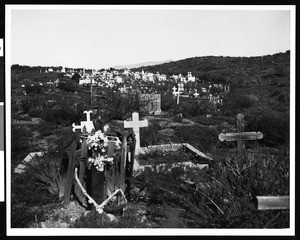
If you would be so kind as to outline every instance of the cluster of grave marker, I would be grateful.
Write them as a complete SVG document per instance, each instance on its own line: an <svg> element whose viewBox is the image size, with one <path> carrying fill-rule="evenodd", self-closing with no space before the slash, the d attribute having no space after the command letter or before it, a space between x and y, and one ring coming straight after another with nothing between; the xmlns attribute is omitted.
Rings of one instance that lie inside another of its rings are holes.
<svg viewBox="0 0 300 240"><path fill-rule="evenodd" d="M76 162L76 158L80 156L79 173L79 180L82 185L85 185L84 178L88 179L89 183L85 183L90 185L87 193L98 202L104 202L111 193L118 190L114 188L110 190L105 178L109 173L104 171L102 172L98 172L93 168L89 171L86 170L86 164L88 157L88 152L86 140L87 136L91 135L95 132L95 128L93 122L90 117L91 111L83 111L86 115L87 121L81 121L80 125L75 125L73 122L73 131L80 130L81 132L80 138L82 139L81 148L80 152L76 151L76 143L74 140L69 149L69 157L68 168L66 176L64 196L65 194L65 204L69 203L74 175L74 171ZM134 167L136 163L135 159L135 155L146 152L147 149L162 149L166 146L150 146L141 148L140 143L140 128L148 126L148 119L139 120L139 114L136 112L132 112L132 121L124 121L124 128L131 128L134 134L131 137L133 141L129 141L128 135L124 134L122 141L122 146L120 162L117 169L113 169L114 181L119 182L118 186L115 186L123 192L129 192L130 185L130 181ZM233 133L219 134L219 141L237 141L237 150L238 156L243 156L243 153L245 146L244 142L250 140L262 139L264 135L260 132L244 132L244 115L240 113L237 116L237 132ZM289 209L289 196L257 196L257 206L258 210L273 209ZM112 158L116 149L116 137L112 136L109 141L107 158ZM212 159L189 144L187 143L178 145L184 146L198 155L211 161ZM178 143L175 147L177 148ZM110 192L110 194L105 193Z"/></svg>

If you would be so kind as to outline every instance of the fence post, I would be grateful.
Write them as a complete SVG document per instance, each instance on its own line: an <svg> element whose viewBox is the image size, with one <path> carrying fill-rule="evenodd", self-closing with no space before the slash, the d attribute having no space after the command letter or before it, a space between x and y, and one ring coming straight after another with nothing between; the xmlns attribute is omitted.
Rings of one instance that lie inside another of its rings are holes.
<svg viewBox="0 0 300 240"><path fill-rule="evenodd" d="M121 188L124 193L125 191L125 184L126 178L125 171L125 167L127 167L127 135L123 136L122 145L121 161L120 164L120 177L122 182L121 183Z"/></svg>
<svg viewBox="0 0 300 240"><path fill-rule="evenodd" d="M65 188L64 192L65 196L64 202L65 204L69 204L70 200L70 197L73 180L73 173L75 165L76 155L76 143L74 140L72 144L71 144L69 157L68 168L66 176Z"/></svg>

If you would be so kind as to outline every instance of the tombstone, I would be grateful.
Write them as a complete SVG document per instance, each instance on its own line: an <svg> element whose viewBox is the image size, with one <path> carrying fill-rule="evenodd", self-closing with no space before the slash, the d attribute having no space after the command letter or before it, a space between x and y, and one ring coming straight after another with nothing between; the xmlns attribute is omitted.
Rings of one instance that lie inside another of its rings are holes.
<svg viewBox="0 0 300 240"><path fill-rule="evenodd" d="M140 130L138 130L142 127L147 127L148 125L148 121L147 119L140 121L139 120L139 113L135 112L133 112L132 115L132 121L124 121L124 128L133 128L134 133L136 138L136 142L135 149L136 154L138 154L140 150Z"/></svg>
<svg viewBox="0 0 300 240"><path fill-rule="evenodd" d="M244 143L245 140L252 140L261 139L263 138L263 134L260 132L244 132L244 123L243 118L244 120L244 115L241 113L240 112L237 116L237 133L230 133L222 134L224 133L219 134L219 140L224 141L237 141L238 151L238 155L241 156L243 155Z"/></svg>
<svg viewBox="0 0 300 240"><path fill-rule="evenodd" d="M144 110L151 114L157 115L161 114L161 95L159 94L140 94L139 96L141 101L147 103L145 107L143 107L143 111Z"/></svg>
<svg viewBox="0 0 300 240"><path fill-rule="evenodd" d="M183 92L184 90L184 85L181 81L179 84L178 82L178 91Z"/></svg>

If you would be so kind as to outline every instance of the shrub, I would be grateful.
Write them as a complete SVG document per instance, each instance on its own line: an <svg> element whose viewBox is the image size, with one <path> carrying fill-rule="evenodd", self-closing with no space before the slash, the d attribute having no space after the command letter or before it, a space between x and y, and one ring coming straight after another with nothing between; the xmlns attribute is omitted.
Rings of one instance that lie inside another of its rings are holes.
<svg viewBox="0 0 300 240"><path fill-rule="evenodd" d="M41 116L42 112L42 110L38 109L32 109L34 108L30 109L28 112L28 114L30 117L39 118Z"/></svg>
<svg viewBox="0 0 300 240"><path fill-rule="evenodd" d="M264 144L265 146L276 147L288 144L289 142L289 113L280 113L267 111L262 113L260 115L252 116L248 116L248 124L247 128L251 131L259 131L263 133L263 139L260 140L261 144Z"/></svg>
<svg viewBox="0 0 300 240"><path fill-rule="evenodd" d="M101 118L106 122L108 122L112 120L124 120L131 116L132 112L136 111L140 112L141 107L146 103L142 104L140 100L139 95L137 92L130 92L126 94L122 94L117 92L110 91L108 94L108 98L105 100L104 109L105 107L104 116ZM142 117L142 114L139 115Z"/></svg>
<svg viewBox="0 0 300 240"><path fill-rule="evenodd" d="M244 112L246 110L245 109L249 108L254 105L252 104L254 103L250 96L247 95L242 93L230 92L229 94L224 97L223 102L224 103L220 108L224 115L231 115L236 114L240 112Z"/></svg>
<svg viewBox="0 0 300 240"><path fill-rule="evenodd" d="M56 156L52 154L47 154L47 153L42 156L43 157L38 157L32 162L26 163L26 171L31 174L34 179L36 179L37 183L41 186L41 188L46 190L51 194L60 198L64 197L64 190L65 176L60 175L60 159L55 159Z"/></svg>
<svg viewBox="0 0 300 240"><path fill-rule="evenodd" d="M258 211L256 208L256 196L261 195L289 195L289 165L288 156L282 152L275 158L263 157L259 149L255 153L255 158L249 158L245 156L240 158L234 154L224 153L224 150L214 152L214 161L211 165L210 169L187 168L186 170L180 167L174 168L170 171L162 169L150 171L146 170L135 178L133 184L135 187L146 193L142 195L137 195L136 201L143 202L148 205L167 205L179 210L179 218L183 225L192 228L282 228L289 227L289 211ZM147 216L151 217L154 213L149 212Z"/></svg>
<svg viewBox="0 0 300 240"><path fill-rule="evenodd" d="M62 90L68 92L74 93L76 89L76 86L74 82L73 84L73 82L69 80L70 81L63 80L65 81L60 82L57 87L57 88Z"/></svg>
<svg viewBox="0 0 300 240"><path fill-rule="evenodd" d="M28 139L31 135L31 133L28 129L23 126L25 125L18 125L12 124L11 127L11 151L12 163L12 167L14 167L21 162L19 161L24 158L27 154L29 150L30 145L29 144Z"/></svg>

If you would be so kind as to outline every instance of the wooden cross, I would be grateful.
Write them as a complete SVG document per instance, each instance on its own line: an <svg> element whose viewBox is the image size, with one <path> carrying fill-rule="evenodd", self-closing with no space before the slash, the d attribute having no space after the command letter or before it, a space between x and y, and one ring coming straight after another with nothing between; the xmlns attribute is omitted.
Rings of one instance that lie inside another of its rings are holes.
<svg viewBox="0 0 300 240"><path fill-rule="evenodd" d="M244 115L241 113L240 112L237 116L237 133L230 133L222 134L224 133L219 134L219 140L224 141L237 141L238 150L238 154L240 157L243 153L244 145L244 141L247 140L252 140L261 139L263 138L263 134L260 132L244 132L244 123L243 118L244 120Z"/></svg>
<svg viewBox="0 0 300 240"><path fill-rule="evenodd" d="M147 127L148 125L148 121L147 119L140 121L139 120L139 113L135 112L133 112L132 115L132 121L124 121L124 128L133 128L134 134L135 132L136 139L136 143L135 152L138 153L140 149L140 130L138 130L142 127Z"/></svg>

